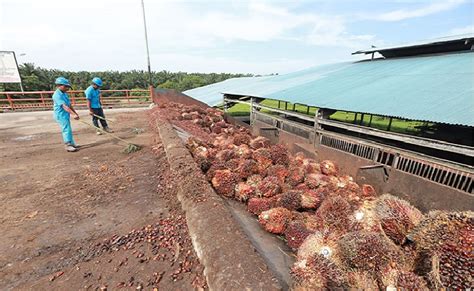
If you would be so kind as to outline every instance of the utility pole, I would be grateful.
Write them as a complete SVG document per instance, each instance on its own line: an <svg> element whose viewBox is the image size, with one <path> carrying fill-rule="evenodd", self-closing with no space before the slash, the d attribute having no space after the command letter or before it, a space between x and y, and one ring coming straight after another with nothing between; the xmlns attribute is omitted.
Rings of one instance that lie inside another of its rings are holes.
<svg viewBox="0 0 474 291"><path fill-rule="evenodd" d="M149 76L149 85L151 86L153 85L152 81L152 77L150 61L149 50L148 40L147 31L146 21L145 12L144 0L141 0L143 16L144 30L145 34L145 38L147 55L148 72Z"/></svg>

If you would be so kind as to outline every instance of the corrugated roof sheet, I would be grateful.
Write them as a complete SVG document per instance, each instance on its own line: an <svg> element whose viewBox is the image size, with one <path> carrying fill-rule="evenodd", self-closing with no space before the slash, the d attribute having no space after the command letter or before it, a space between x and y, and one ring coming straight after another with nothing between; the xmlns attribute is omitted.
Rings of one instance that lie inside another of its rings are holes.
<svg viewBox="0 0 474 291"><path fill-rule="evenodd" d="M474 126L474 52L460 53L354 62L333 64L320 66L297 72L276 76L237 78L183 92L190 96L213 106L222 102L222 93L237 95L261 97L298 103L324 108L382 115L418 120Z"/></svg>

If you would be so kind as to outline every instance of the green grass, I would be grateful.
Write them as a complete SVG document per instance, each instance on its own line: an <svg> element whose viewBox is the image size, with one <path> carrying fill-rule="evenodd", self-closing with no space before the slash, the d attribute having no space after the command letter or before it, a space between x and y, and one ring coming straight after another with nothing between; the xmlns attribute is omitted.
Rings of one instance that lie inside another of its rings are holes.
<svg viewBox="0 0 474 291"><path fill-rule="evenodd" d="M417 121L412 121L393 118L390 131L394 132L414 134L418 133L420 130L416 126L431 125L433 124ZM245 116L250 114L250 105L238 103L228 109L228 113L233 116ZM389 117L377 116L373 115L370 127L382 130L387 130L389 122ZM355 113L340 111L338 111L330 116L330 119L350 123L354 123ZM317 109L314 107L310 107L309 114L307 106L296 104L295 107L295 112L297 112L306 115L314 116ZM270 107L285 110L285 102L280 102L280 107L278 107L278 101L267 99L260 104ZM357 114L357 119L355 124L360 124L365 126L369 126L370 119L370 115L365 114L361 124L361 114ZM279 114L268 110L262 109L261 112L269 114ZM293 104L289 103L288 104L287 110L293 111Z"/></svg>

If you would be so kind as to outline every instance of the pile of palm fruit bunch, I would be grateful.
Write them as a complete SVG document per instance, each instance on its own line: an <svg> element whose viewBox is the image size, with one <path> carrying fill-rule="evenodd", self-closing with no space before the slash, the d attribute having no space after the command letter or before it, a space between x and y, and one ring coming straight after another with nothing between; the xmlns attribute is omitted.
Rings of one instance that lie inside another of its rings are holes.
<svg viewBox="0 0 474 291"><path fill-rule="evenodd" d="M472 212L450 212L434 211L425 215L407 202L389 194L379 195L371 185L358 185L351 176L341 174L336 164L328 160L317 161L306 157L301 153L291 154L284 145L273 145L264 137L253 137L246 128L227 123L221 112L213 108L201 109L194 106L180 106L176 115L178 120L186 120L202 127L208 134L208 139L189 138L187 145L195 160L219 195L245 203L248 211L257 216L262 228L271 233L281 236L296 253L297 260L292 269L295 290L344 288L349 289L402 289L417 290L440 289L468 289L474 287L474 216Z"/></svg>

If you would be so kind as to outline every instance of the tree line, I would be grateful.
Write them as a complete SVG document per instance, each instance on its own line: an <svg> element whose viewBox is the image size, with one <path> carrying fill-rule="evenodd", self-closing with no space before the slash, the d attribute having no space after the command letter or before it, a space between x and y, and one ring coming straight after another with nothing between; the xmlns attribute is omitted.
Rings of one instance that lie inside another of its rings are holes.
<svg viewBox="0 0 474 291"><path fill-rule="evenodd" d="M148 88L149 77L147 71L139 70L134 70L122 72L116 71L89 72L85 71L72 72L53 69L48 69L36 66L30 62L19 65L19 69L25 91L47 91L55 89L54 80L59 76L63 76L69 79L74 90L81 90L88 87L93 77L100 77L104 82L102 89L106 90L109 89L115 90L128 89L144 89ZM212 73L188 73L184 72L154 71L152 74L152 82L155 87L184 91L214 83L223 81L230 78L248 76L253 76L248 74ZM19 84L0 84L0 91L19 91Z"/></svg>

